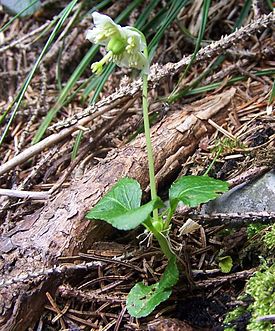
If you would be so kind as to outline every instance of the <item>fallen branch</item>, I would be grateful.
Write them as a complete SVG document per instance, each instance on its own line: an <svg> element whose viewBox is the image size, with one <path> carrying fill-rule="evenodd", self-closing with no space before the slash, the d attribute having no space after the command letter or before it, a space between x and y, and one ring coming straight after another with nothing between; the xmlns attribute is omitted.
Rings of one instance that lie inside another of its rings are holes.
<svg viewBox="0 0 275 331"><path fill-rule="evenodd" d="M53 134L43 140L37 144L28 148L4 164L0 166L0 176L12 169L28 160L33 156L38 154L46 148L54 145L68 137L75 131L77 130L79 125L86 125L96 117L125 101L125 98L131 98L141 90L141 80L139 79L128 85L120 88L120 89L111 95L103 99L94 105L87 108L82 112L64 121L57 124L52 128L64 128L59 133ZM208 61L214 57L219 55L239 42L245 40L255 33L263 30L267 27L275 23L275 13L271 13L268 15L264 15L244 27L237 30L231 34L222 38L219 40L210 44L199 51L194 62L203 62ZM190 56L184 57L178 63L169 63L163 66L157 65L153 65L151 68L151 74L149 78L149 82L151 86L158 84L163 78L170 77L178 72L184 67L190 63L191 59L191 54Z"/></svg>
<svg viewBox="0 0 275 331"><path fill-rule="evenodd" d="M0 189L0 196L6 196L14 198L19 198L37 200L46 200L49 198L49 194L46 192L25 191L22 190Z"/></svg>
<svg viewBox="0 0 275 331"><path fill-rule="evenodd" d="M140 182L144 190L148 184L148 176L147 161L144 136L140 135L131 143L124 147L113 151L100 163L87 172L81 179L73 182L69 188L50 198L48 202L42 209L18 222L12 230L3 232L0 239L0 254L2 258L0 269L2 281L0 292L0 330L22 331L32 325L43 308L46 298L45 293L49 292L53 295L62 279L56 273L43 275L43 270L49 270L58 264L58 257L77 254L93 242L101 239L105 234L110 233L110 228L106 223L89 221L85 219L85 215L110 188L119 179L126 176L134 178ZM180 165L195 149L203 136L213 133L214 128L208 124L208 119L212 118L219 124L224 123L227 113L221 110L227 110L236 90L232 88L223 93L192 104L179 111L171 113L152 129L152 140L154 148L156 173L162 173L162 169L168 159L177 154L179 163L170 168L170 173L180 169ZM160 176L158 184L162 184L166 177L170 175L168 166L165 171L165 176ZM27 275L40 275L31 281ZM29 282L17 282L22 278Z"/></svg>

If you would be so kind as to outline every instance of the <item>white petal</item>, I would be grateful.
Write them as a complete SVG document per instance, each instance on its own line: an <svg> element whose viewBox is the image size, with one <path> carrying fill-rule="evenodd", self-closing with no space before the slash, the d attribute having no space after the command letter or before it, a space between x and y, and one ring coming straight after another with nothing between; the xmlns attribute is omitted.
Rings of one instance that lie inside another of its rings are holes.
<svg viewBox="0 0 275 331"><path fill-rule="evenodd" d="M134 67L140 70L142 70L146 73L148 74L149 72L149 64L147 59L143 53L139 53L138 56L137 65Z"/></svg>
<svg viewBox="0 0 275 331"><path fill-rule="evenodd" d="M141 69L144 69L146 67L148 69L149 69L149 65L148 60L142 52L139 56L139 67L140 65Z"/></svg>
<svg viewBox="0 0 275 331"><path fill-rule="evenodd" d="M87 39L91 42L94 43L96 42L96 37L98 33L97 29L95 28L91 30L89 30L87 31L86 38Z"/></svg>
<svg viewBox="0 0 275 331"><path fill-rule="evenodd" d="M99 12L95 12L93 13L92 14L93 20L95 25L98 26L103 26L107 24L116 25L113 21L109 16L102 14L97 13Z"/></svg>
<svg viewBox="0 0 275 331"><path fill-rule="evenodd" d="M87 39L91 42L95 44L97 44L105 46L107 45L110 39L111 38L105 38L99 41L98 38L101 33L102 33L102 29L98 28L93 28L92 30L88 30L86 35L86 39Z"/></svg>
<svg viewBox="0 0 275 331"><path fill-rule="evenodd" d="M123 56L118 58L116 57L113 58L113 62L120 67L129 67L127 68L131 67L129 65L129 57L127 54L126 57L123 53Z"/></svg>
<svg viewBox="0 0 275 331"><path fill-rule="evenodd" d="M149 66L148 61L144 54L139 52L136 56L135 61L136 59L136 64L133 64L133 58L126 52L125 52L121 55L123 56L115 57L113 58L113 62L119 66L120 67L134 68L145 71L143 72L147 74L149 73Z"/></svg>
<svg viewBox="0 0 275 331"><path fill-rule="evenodd" d="M109 29L112 27L115 31L121 35L121 37L125 37L125 33L123 31L122 27L114 22L109 16L95 12L91 15L93 16L94 25L104 31L104 29Z"/></svg>
<svg viewBox="0 0 275 331"><path fill-rule="evenodd" d="M132 37L134 38L139 50L142 51L146 48L146 44L141 35L141 34L134 30L130 27L123 27L122 29L128 38Z"/></svg>

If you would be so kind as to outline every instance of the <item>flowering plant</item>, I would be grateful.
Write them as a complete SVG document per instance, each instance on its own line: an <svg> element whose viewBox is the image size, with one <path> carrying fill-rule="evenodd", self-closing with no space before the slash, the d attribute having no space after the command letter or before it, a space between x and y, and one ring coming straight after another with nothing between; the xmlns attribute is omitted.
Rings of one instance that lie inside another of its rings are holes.
<svg viewBox="0 0 275 331"><path fill-rule="evenodd" d="M168 234L171 220L180 200L188 206L196 206L201 203L214 199L219 192L227 191L227 183L204 176L186 176L179 179L172 185L169 191L169 200L170 206L160 215L157 210L165 205L157 195L154 167L153 150L151 141L148 111L148 80L149 64L146 40L142 32L132 27L122 27L114 22L108 16L93 12L94 28L89 30L86 37L92 42L106 47L106 55L98 62L91 64L92 71L97 74L101 73L105 63L112 61L121 67L134 68L141 70L143 85L142 95L144 128L148 161L149 175L151 194L151 201L141 206L142 191L139 184L136 180L129 178L120 179L102 199L85 215L89 219L97 219L104 220L120 230L131 230L141 224L156 238L164 254L168 260L167 266L159 282L148 286L138 283L132 288L128 296L126 305L129 313L135 317L141 317L149 315L157 305L170 297L173 287L179 279L179 273L176 256L171 246Z"/></svg>
<svg viewBox="0 0 275 331"><path fill-rule="evenodd" d="M86 37L88 40L95 44L106 46L107 53L100 61L92 64L92 71L99 75L102 72L103 66L107 61L112 61L120 67L135 68L148 73L149 64L148 61L146 40L143 34L138 30L132 27L122 27L114 22L111 18L105 15L94 12L92 15L94 22L94 28L88 31Z"/></svg>

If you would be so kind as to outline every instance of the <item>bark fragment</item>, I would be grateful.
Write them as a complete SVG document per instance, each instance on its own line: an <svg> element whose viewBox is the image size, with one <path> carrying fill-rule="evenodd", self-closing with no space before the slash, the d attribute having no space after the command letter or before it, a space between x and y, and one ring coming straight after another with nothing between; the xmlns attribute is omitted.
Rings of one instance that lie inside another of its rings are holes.
<svg viewBox="0 0 275 331"><path fill-rule="evenodd" d="M15 228L8 232L2 233L0 251L0 268L2 283L0 281L0 330L10 331L25 330L34 323L46 300L45 292L49 290L53 295L63 278L55 274L42 276L32 279L29 275L47 268L50 268L57 264L60 256L72 255L86 249L93 242L100 240L106 231L111 229L103 222L94 222L85 219L85 215L110 188L119 179L126 176L137 179L144 190L149 183L144 135L140 136L125 147L112 151L104 160L90 170L79 180L74 180L71 186L50 199L45 206L34 214L17 223ZM173 112L152 128L152 140L154 148L155 166L159 185L165 179L163 174L167 175L177 167L192 153L203 137L211 133L214 129L207 123L210 118L221 124L226 118L228 107L236 89L232 88L223 93L186 106L180 110ZM11 279L18 279L12 284L7 286L5 282L10 283ZM178 155L176 161L174 155ZM169 163L170 158L173 162Z"/></svg>

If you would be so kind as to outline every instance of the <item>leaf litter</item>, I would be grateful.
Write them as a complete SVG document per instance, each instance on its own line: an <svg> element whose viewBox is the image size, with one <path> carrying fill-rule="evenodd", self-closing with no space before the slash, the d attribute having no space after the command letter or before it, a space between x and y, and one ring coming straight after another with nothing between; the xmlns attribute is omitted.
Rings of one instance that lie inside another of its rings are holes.
<svg viewBox="0 0 275 331"><path fill-rule="evenodd" d="M246 248L248 241L244 226L232 227L230 215L221 215L219 222L212 223L202 216L199 209L182 208L173 220L171 243L177 253L182 268L180 281L168 301L147 318L132 319L125 309L126 297L131 288L140 280L149 285L158 281L167 264L157 245L146 233L114 231L90 246L87 251L61 258L59 263L72 268L55 297L50 298L41 316L37 316L37 323L45 329L58 330L63 326L69 329L120 330L170 330L184 328L192 330L203 329L219 329L226 314L236 303L247 279L254 273L259 261L250 258ZM215 123L211 123L215 128L213 135L204 138L194 153L187 160L181 160L181 175L194 175L203 174L215 158L208 175L234 182L247 178L254 178L261 172L268 171L274 164L274 117L270 111L270 95L274 78L274 42L270 28L266 28L240 42L232 44L222 64L200 82L200 92L194 87L189 94L168 106L169 113L195 101L229 89L230 78L240 76L244 78L234 83L236 93L232 101L232 106L222 127ZM66 172L66 176L58 189L68 186L72 178L104 159L109 151L124 144L140 128L141 106L137 100L121 115L119 106L96 118L91 126L82 128L84 133L80 149L82 157L78 161L78 166L72 167L71 152L74 141L69 137L44 153L39 153L28 162L18 166L16 173L9 172L0 177L1 188L40 191L50 190ZM59 92L55 82L58 51L62 52L60 67L61 81L66 81L81 58L81 53L74 48L76 44L86 52L89 46L82 37L90 26L90 20L84 19L81 24L68 31L68 39L74 41L71 47L65 45L52 49L39 68L26 92L25 99L17 114L6 139L0 149L1 164L14 157L30 145L38 126L38 121L54 104ZM40 28L48 17L53 17L67 2L51 7L46 6L33 17L28 18L25 22L16 20L5 32L5 45L0 47L0 55L3 59L0 76L1 106L5 109L42 50L43 43L34 43L40 35ZM180 61L184 55L193 53L195 39L187 33L197 29L195 22L200 10L183 8L177 19L166 31L156 51L153 61L161 64ZM239 2L230 1L222 8L218 2L213 2L209 10L209 18L202 47L208 44L210 39L219 40L225 34L229 34L241 10ZM153 120L156 124L164 115L159 111L167 97L176 86L180 92L182 87L189 86L210 64L211 60L201 63L194 63L186 76L180 79L180 73L166 79L150 90L152 109L158 109ZM40 207L42 202L31 204L27 201L14 198L1 197L1 212L3 231L6 227L13 228L9 220L16 220ZM82 99L84 81L89 79L91 73L88 67L82 79L78 80L75 88L81 88L56 117L56 123L72 117L88 105L88 101ZM127 71L123 69L114 71L102 89L101 96L108 96L117 89ZM234 260L230 274L220 272L218 255L222 250L222 257L230 256ZM189 233L183 233L179 230L190 217L202 226ZM106 8L106 14L116 17L127 2L113 5ZM88 271L74 269L74 264L91 262L97 260L97 267ZM110 122L114 123L96 145L92 142ZM128 20L135 21L141 8L133 10ZM239 329L245 330L248 315L245 321L240 322ZM9 20L7 14L0 12L1 18L5 21ZM248 24L252 17L244 17L243 25ZM255 219L260 222L264 215L255 215ZM244 263L237 261L241 251ZM163 184L162 195L168 195ZM94 154L88 155L92 145ZM256 15L251 6L250 15ZM268 9L264 8L260 13L265 14ZM160 3L154 13L161 9ZM215 90L210 86L216 83Z"/></svg>

